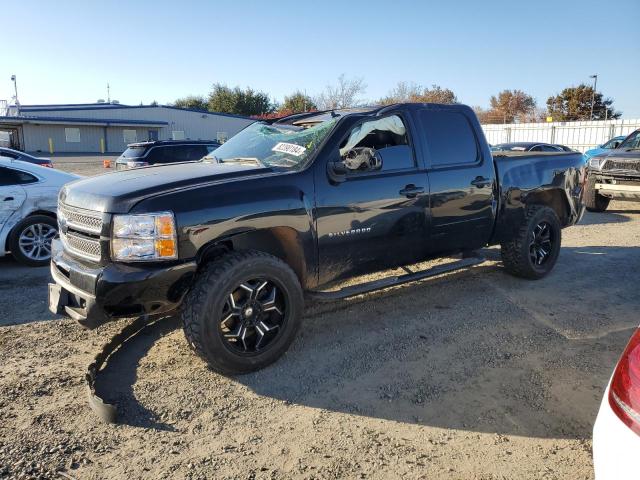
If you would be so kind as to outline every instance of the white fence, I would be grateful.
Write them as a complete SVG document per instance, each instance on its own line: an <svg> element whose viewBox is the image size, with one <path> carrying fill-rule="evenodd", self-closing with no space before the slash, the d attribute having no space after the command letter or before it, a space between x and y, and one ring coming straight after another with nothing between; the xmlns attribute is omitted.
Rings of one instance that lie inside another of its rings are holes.
<svg viewBox="0 0 640 480"><path fill-rule="evenodd" d="M509 142L540 142L561 144L583 152L602 144L612 137L629 134L640 127L640 119L627 119L625 120L590 121L566 122L507 124L494 124L482 125L487 141L492 145Z"/></svg>

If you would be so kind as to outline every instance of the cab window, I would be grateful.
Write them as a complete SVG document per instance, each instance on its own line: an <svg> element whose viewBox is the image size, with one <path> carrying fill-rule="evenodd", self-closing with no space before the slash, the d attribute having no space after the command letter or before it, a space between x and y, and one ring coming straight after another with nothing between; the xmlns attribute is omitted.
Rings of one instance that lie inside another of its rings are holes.
<svg viewBox="0 0 640 480"><path fill-rule="evenodd" d="M415 164L412 150L410 146L406 127L401 117L396 114L371 121L364 122L354 127L341 144L339 150L342 161L350 173L364 172L378 170L386 171L413 168Z"/></svg>

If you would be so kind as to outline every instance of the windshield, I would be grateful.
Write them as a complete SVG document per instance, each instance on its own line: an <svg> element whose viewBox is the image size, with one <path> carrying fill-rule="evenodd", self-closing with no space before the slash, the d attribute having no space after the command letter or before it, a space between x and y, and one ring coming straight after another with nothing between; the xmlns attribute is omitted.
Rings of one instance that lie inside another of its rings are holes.
<svg viewBox="0 0 640 480"><path fill-rule="evenodd" d="M121 157L126 158L137 158L142 156L144 152L146 147L129 147L122 153Z"/></svg>
<svg viewBox="0 0 640 480"><path fill-rule="evenodd" d="M630 135L618 148L619 149L640 149L640 130L639 130Z"/></svg>
<svg viewBox="0 0 640 480"><path fill-rule="evenodd" d="M269 124L262 122L257 122L247 127L204 158L205 161L246 163L265 166L292 169L300 168L326 137L334 126L337 120L331 120L306 128L299 126L279 124Z"/></svg>

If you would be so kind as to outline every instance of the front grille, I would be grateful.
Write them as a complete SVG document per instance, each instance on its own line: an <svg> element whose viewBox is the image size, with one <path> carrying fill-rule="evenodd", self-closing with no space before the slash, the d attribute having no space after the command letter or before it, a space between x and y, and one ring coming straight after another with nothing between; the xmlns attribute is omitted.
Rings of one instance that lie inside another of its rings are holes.
<svg viewBox="0 0 640 480"><path fill-rule="evenodd" d="M610 160L606 160L602 170L609 171L615 171L634 172L640 174L640 160L622 161Z"/></svg>
<svg viewBox="0 0 640 480"><path fill-rule="evenodd" d="M64 217L68 226L77 230L89 233L100 234L102 229L102 214L99 212L94 212L85 210L73 209L60 204L58 210L59 217Z"/></svg>
<svg viewBox="0 0 640 480"><path fill-rule="evenodd" d="M71 207L60 203L58 207L58 218L60 237L65 250L72 255L93 261L98 262L102 259L102 249L100 236L103 228L103 213Z"/></svg>
<svg viewBox="0 0 640 480"><path fill-rule="evenodd" d="M101 257L101 250L100 241L89 237L86 237L70 232L60 234L64 246L72 253L95 261L99 261Z"/></svg>

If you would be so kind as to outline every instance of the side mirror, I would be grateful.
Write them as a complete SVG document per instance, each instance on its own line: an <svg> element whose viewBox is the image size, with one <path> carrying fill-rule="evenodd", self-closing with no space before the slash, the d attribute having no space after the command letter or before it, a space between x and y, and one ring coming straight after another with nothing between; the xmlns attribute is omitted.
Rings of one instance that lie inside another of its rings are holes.
<svg viewBox="0 0 640 480"><path fill-rule="evenodd" d="M348 169L344 163L340 160L338 161L332 161L328 162L327 167L327 172L330 180L336 183L340 183L345 182Z"/></svg>

